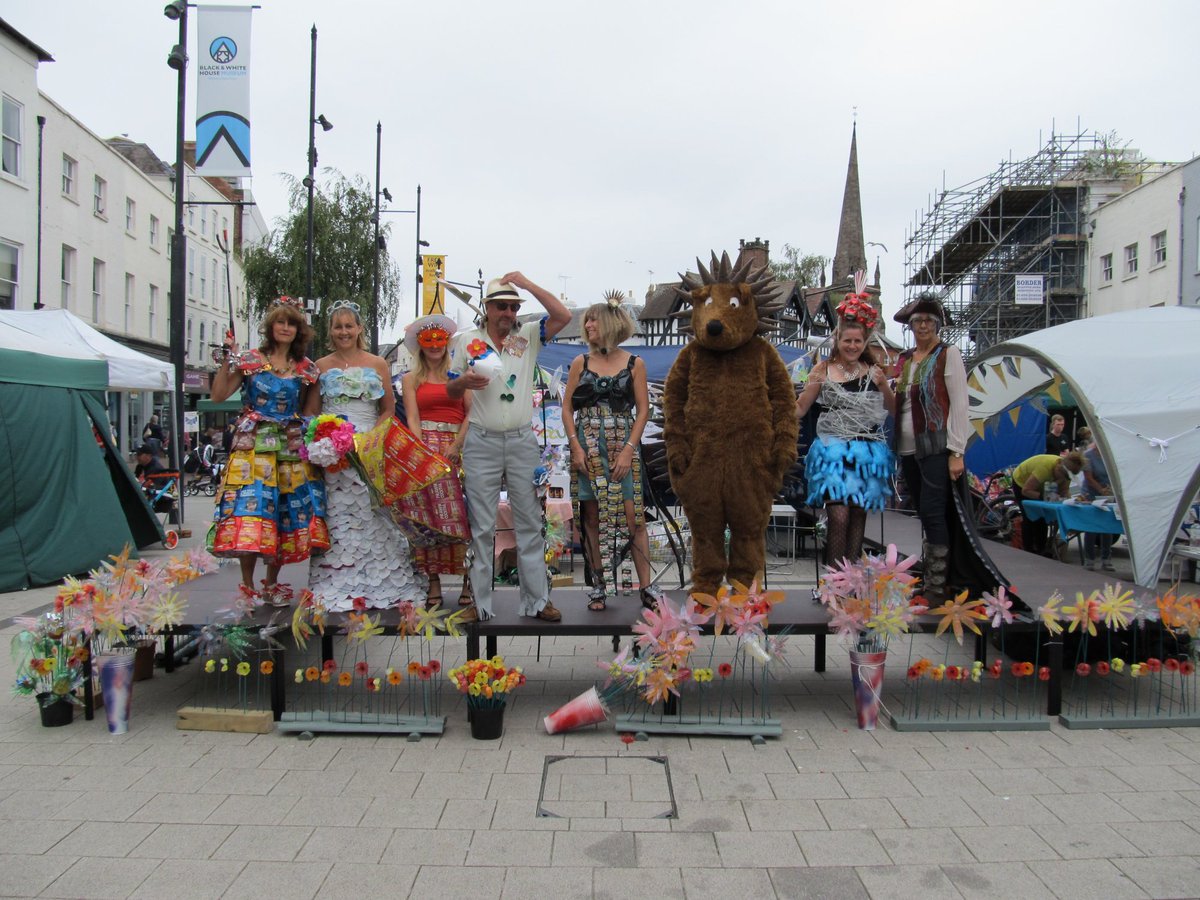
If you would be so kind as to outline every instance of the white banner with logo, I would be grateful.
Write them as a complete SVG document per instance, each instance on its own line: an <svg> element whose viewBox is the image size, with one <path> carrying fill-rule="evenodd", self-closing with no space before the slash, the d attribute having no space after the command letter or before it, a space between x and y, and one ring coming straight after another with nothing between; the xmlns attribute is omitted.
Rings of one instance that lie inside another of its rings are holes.
<svg viewBox="0 0 1200 900"><path fill-rule="evenodd" d="M250 118L249 97L251 6L204 5L198 7L198 64L196 116L196 168L199 174L207 176L236 177L250 176Z"/></svg>

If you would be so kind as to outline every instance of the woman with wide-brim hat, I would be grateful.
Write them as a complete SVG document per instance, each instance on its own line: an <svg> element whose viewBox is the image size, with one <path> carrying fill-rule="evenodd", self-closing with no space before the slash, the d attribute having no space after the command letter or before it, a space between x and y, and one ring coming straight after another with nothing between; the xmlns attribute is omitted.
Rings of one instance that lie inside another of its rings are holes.
<svg viewBox="0 0 1200 900"><path fill-rule="evenodd" d="M966 491L964 454L970 433L965 366L959 349L941 339L940 331L950 320L938 296L926 291L894 315L894 320L912 330L915 345L901 354L897 362L896 407L896 440L901 472L925 532L923 595L931 605L945 601L949 586L970 591L973 597L1005 581L985 552L972 523L970 499Z"/></svg>
<svg viewBox="0 0 1200 900"><path fill-rule="evenodd" d="M457 323L446 315L432 314L418 319L406 327L404 341L413 361L413 368L403 376L401 385L406 421L410 430L430 449L446 458L453 466L450 473L422 490L397 502L396 512L404 518L420 524L428 538L413 547L414 567L429 578L426 606L436 609L442 602L441 574L462 575L463 580L458 602L461 607L473 603L469 578L464 563L470 535L461 477L461 452L467 433L471 399L470 391L458 399L448 396L448 344L457 329Z"/></svg>

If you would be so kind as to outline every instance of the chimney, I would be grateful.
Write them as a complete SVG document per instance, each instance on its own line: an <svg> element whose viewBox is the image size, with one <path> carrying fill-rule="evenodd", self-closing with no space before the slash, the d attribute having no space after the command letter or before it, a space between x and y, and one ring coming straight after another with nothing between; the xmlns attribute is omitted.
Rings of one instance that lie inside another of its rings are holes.
<svg viewBox="0 0 1200 900"><path fill-rule="evenodd" d="M752 269L761 268L769 264L769 241L757 237L752 240L740 239L739 244L739 253L735 264L735 268L748 259Z"/></svg>

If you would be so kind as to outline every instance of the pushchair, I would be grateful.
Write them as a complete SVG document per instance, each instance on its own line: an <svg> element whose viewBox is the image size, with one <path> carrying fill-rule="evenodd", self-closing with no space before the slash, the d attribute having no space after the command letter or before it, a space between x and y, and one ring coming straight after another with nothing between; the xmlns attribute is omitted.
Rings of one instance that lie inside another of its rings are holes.
<svg viewBox="0 0 1200 900"><path fill-rule="evenodd" d="M151 507L163 526L165 537L162 543L166 549L171 550L177 546L179 539L179 522L177 502L180 478L178 472L162 472L145 476L143 490Z"/></svg>

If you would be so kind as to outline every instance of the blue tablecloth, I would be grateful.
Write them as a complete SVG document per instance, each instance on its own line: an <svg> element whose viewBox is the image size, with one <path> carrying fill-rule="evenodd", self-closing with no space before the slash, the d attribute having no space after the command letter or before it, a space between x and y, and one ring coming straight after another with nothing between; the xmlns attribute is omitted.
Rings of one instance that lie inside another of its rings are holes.
<svg viewBox="0 0 1200 900"><path fill-rule="evenodd" d="M1068 504L1029 500L1022 501L1023 507L1030 519L1046 521L1057 524L1059 531L1064 537L1069 532L1082 532L1104 534L1124 534L1123 523L1116 518L1111 504L1101 508L1088 504Z"/></svg>

